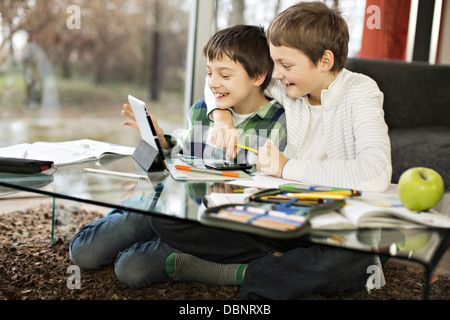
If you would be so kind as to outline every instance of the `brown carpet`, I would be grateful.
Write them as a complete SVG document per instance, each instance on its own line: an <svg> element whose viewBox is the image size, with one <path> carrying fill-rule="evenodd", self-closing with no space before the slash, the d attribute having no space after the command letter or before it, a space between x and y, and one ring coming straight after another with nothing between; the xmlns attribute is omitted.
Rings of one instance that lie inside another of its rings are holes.
<svg viewBox="0 0 450 320"><path fill-rule="evenodd" d="M81 226L101 217L100 212L84 210L56 218L55 244L50 243L52 209L47 205L40 205L39 207L25 211L17 211L0 214L0 300L239 300L239 287L206 285L199 283L164 283L141 289L132 289L120 283L115 276L112 266L100 270L81 273L81 289L68 289L67 281L70 276L67 271L71 263L68 253L70 238ZM317 296L308 299L327 300L345 299L350 300L421 300L424 287L424 274L415 268L388 262L384 269L387 284L382 289L372 291L369 295L364 289L346 298ZM430 300L450 300L449 278L440 276L431 286Z"/></svg>

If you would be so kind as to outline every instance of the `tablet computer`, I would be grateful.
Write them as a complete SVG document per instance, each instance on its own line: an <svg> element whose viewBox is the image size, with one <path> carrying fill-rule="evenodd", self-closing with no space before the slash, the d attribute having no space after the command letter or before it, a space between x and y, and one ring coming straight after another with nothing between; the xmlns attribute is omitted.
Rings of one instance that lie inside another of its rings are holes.
<svg viewBox="0 0 450 320"><path fill-rule="evenodd" d="M145 102L142 101L130 95L129 94L128 100L133 111L142 139L155 149L162 153L162 150L152 122L147 109Z"/></svg>
<svg viewBox="0 0 450 320"><path fill-rule="evenodd" d="M146 142L150 146L158 152L167 170L167 166L162 148L159 142L157 135L146 106L145 102L138 99L131 95L129 95L128 98L129 103L133 111L141 136L142 140Z"/></svg>

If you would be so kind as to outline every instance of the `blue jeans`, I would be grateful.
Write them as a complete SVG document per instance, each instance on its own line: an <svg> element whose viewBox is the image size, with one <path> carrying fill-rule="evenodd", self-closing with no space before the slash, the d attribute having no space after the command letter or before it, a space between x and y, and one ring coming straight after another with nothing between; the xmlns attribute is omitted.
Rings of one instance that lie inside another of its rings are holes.
<svg viewBox="0 0 450 320"><path fill-rule="evenodd" d="M330 293L342 293L363 288L368 275L366 273L367 267L373 263L373 255L349 251L344 249L319 246L296 242L260 237L248 234L215 228L206 227L193 222L152 217L147 215L113 210L110 214L83 227L73 238L70 245L70 255L73 262L83 269L95 269L114 263L116 275L120 281L132 287L145 287L157 282L171 281L165 271L165 260L171 253L185 252L210 261L225 263L249 263L241 290L241 299L297 299L315 292ZM284 252L283 256L277 257L272 254L277 251Z"/></svg>
<svg viewBox="0 0 450 320"><path fill-rule="evenodd" d="M154 217L147 215L117 210L112 210L108 215L81 228L72 239L69 249L71 260L82 269L95 269L114 264L116 275L120 281L132 287L145 287L158 282L166 282L171 280L165 272L165 261L170 254L184 252L212 261L226 263L246 263L264 256L272 254L276 251L284 251L282 242L278 240L271 240L242 233L202 226L197 223L188 221Z"/></svg>
<svg viewBox="0 0 450 320"><path fill-rule="evenodd" d="M97 269L114 263L115 273L120 281L132 287L145 287L157 282L165 282L170 280L165 271L165 263L167 256L174 252L180 252L162 241L153 230L150 223L150 216L142 214L112 210L108 215L81 228L72 239L69 250L72 261L82 269Z"/></svg>

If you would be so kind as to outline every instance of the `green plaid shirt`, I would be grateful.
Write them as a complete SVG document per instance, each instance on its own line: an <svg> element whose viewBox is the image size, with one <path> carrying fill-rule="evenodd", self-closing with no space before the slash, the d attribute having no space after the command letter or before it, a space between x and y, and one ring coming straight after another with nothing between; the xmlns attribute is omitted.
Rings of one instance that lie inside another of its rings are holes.
<svg viewBox="0 0 450 320"><path fill-rule="evenodd" d="M256 149L263 146L269 138L277 147L280 151L284 151L287 142L286 125L286 118L284 110L280 104L272 100L235 127L239 132L239 144L247 146ZM209 129L215 124L208 117L206 102L202 98L190 107L189 114L190 123L185 135L179 141L183 154L204 158L213 159L225 159L225 151L212 145L207 142ZM257 157L252 152L244 149L240 149L234 162L241 163L255 163Z"/></svg>

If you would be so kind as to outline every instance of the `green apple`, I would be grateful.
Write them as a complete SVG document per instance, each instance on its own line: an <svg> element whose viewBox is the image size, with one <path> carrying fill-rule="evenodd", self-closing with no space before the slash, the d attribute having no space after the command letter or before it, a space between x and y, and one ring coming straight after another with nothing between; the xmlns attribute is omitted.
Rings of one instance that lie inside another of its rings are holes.
<svg viewBox="0 0 450 320"><path fill-rule="evenodd" d="M398 184L398 195L403 205L407 208L414 211L425 211L435 206L442 198L444 191L444 183L442 178L439 173L432 169L423 167L415 167L407 170L401 175Z"/></svg>

